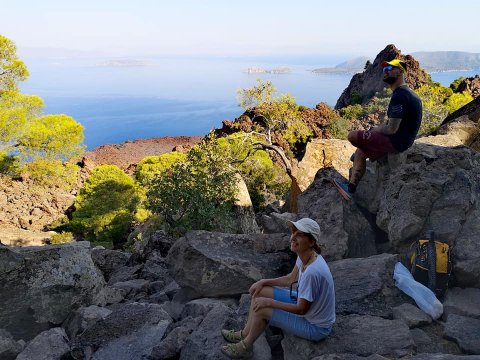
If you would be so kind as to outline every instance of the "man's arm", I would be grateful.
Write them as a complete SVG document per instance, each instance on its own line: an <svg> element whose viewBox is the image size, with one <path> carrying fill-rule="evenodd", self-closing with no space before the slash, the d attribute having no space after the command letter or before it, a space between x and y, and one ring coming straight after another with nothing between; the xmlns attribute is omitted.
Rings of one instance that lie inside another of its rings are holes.
<svg viewBox="0 0 480 360"><path fill-rule="evenodd" d="M374 131L387 135L391 135L395 134L398 130L400 126L400 124L402 120L401 118L389 118L388 123L379 125L370 130Z"/></svg>

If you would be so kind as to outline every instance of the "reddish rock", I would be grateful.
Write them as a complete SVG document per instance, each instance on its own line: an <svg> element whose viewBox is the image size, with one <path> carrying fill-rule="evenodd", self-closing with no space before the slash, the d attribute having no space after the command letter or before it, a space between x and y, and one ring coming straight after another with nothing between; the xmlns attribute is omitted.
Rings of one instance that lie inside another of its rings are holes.
<svg viewBox="0 0 480 360"><path fill-rule="evenodd" d="M457 90L455 91L459 93L466 92L472 96L472 97L477 98L480 94L480 76L476 75L475 77L470 77L465 79L459 84Z"/></svg>

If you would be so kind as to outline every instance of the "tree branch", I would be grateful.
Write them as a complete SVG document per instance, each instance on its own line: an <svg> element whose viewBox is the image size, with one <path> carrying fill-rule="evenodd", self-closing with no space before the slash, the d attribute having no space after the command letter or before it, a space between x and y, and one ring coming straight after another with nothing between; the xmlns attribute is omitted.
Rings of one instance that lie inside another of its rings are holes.
<svg viewBox="0 0 480 360"><path fill-rule="evenodd" d="M286 156L282 148L271 144L267 144L259 142L256 142L252 144L264 150L266 149L275 151L281 158L285 166L287 174L290 176L292 172L291 162L290 161Z"/></svg>

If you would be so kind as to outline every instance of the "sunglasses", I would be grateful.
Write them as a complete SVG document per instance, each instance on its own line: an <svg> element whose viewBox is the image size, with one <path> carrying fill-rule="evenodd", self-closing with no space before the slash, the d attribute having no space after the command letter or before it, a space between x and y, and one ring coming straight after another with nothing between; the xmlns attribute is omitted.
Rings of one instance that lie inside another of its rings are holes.
<svg viewBox="0 0 480 360"><path fill-rule="evenodd" d="M394 69L395 68L391 65L389 65L383 68L383 72L390 71Z"/></svg>

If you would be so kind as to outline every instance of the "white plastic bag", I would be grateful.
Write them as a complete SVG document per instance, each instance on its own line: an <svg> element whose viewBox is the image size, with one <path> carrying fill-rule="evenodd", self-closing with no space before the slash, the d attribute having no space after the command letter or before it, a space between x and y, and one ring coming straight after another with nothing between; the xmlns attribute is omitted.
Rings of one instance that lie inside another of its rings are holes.
<svg viewBox="0 0 480 360"><path fill-rule="evenodd" d="M414 299L419 308L429 315L434 319L438 319L443 313L443 305L436 297L434 293L428 288L422 284L416 281L406 267L399 262L396 262L394 270L394 278L396 286L405 293Z"/></svg>

